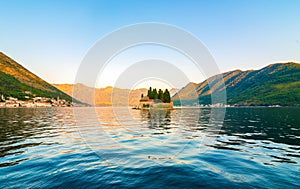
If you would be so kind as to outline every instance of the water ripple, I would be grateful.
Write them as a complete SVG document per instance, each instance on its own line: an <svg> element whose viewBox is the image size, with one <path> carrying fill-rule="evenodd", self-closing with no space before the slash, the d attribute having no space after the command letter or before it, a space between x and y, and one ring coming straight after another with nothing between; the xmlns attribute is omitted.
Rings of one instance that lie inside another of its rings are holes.
<svg viewBox="0 0 300 189"><path fill-rule="evenodd" d="M89 113L92 108L78 108L83 111L80 118L84 118L85 122L76 121L72 108L0 109L0 180L3 188L69 188L80 187L87 188L200 188L299 188L300 140L300 124L299 116L300 110L296 108L227 108L223 126L220 122L210 123L211 112L210 108L200 109L193 109L185 108L162 113L132 110L127 108L119 108L113 112L111 108L96 108L99 116L96 120Z"/></svg>

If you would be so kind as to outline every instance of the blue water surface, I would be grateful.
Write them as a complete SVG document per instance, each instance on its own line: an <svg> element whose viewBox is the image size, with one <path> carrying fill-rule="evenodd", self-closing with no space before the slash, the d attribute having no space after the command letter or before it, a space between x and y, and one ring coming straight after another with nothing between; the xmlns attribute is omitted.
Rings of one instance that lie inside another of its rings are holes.
<svg viewBox="0 0 300 189"><path fill-rule="evenodd" d="M95 108L64 108L0 109L0 188L300 188L300 108L227 108L224 121L217 124L212 124L212 110L207 108L200 109L186 108L167 111L135 110L125 107L112 108L108 107ZM95 111L96 117L92 116Z"/></svg>

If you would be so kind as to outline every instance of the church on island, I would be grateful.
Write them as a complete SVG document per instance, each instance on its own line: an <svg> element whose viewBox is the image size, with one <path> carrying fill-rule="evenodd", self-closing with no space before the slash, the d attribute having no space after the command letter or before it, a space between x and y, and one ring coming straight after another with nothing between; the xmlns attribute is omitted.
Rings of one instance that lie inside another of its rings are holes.
<svg viewBox="0 0 300 189"><path fill-rule="evenodd" d="M155 87L153 90L151 86L148 91L147 96L144 96L144 94L141 94L141 98L139 102L139 105L134 109L148 109L152 108L163 109L173 109L173 101L171 101L170 92L166 88L165 91L164 91L160 89L157 92L157 89Z"/></svg>

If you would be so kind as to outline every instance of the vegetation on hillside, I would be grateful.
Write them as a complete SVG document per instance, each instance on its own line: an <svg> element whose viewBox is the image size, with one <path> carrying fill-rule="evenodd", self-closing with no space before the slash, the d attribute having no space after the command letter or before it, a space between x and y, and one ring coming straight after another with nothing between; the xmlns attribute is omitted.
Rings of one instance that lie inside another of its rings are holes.
<svg viewBox="0 0 300 189"><path fill-rule="evenodd" d="M279 64L273 64L259 70L252 70L246 71L236 70L222 74L223 80L226 88L222 87L222 82L214 76L199 84L194 83L190 83L176 94L173 98L175 105L183 104L188 105L197 103L202 104L211 104L211 94L226 90L227 96L227 103L231 105L271 105L294 106L300 106L300 64L294 63L281 63ZM71 102L73 98L69 96L75 91L76 97L82 97L86 103L100 105L110 105L113 103L119 105L133 105L137 100L142 92L146 92L148 89L139 89L131 91L128 89L122 89L110 87L100 89L96 89L94 98L85 94L89 91L94 91L94 89L84 86L76 87L73 92L73 85L57 86L67 89L63 92L43 80L4 54L0 52L0 97L14 97L23 100L30 99L36 96L52 98L57 98L64 99ZM150 88L147 93L149 99L158 99L164 102L171 102L170 93L167 89L165 91ZM94 94L89 92L88 94ZM81 90L83 88L86 90Z"/></svg>
<svg viewBox="0 0 300 189"><path fill-rule="evenodd" d="M51 98L55 98L60 97L58 98L64 99L70 102L73 101L71 97L43 80L29 71L19 64L4 54L0 52L0 95L7 97L13 97L17 98L21 100L27 100L32 98L35 96L46 97Z"/></svg>
<svg viewBox="0 0 300 189"><path fill-rule="evenodd" d="M294 106L300 106L300 64L294 63L280 63L278 64L272 64L259 70L242 71L238 70L227 72L222 74L224 83L226 88L227 98L227 103L231 105L238 105L255 106L259 105L266 106L271 105ZM195 90L197 91L198 95L197 103L202 104L211 104L211 94L221 92L219 91L225 90L220 81L215 80L216 77L212 77L207 80L199 84L195 85ZM188 98L191 92L193 91L182 88L173 98L176 105L183 104L190 105L194 103L196 99Z"/></svg>

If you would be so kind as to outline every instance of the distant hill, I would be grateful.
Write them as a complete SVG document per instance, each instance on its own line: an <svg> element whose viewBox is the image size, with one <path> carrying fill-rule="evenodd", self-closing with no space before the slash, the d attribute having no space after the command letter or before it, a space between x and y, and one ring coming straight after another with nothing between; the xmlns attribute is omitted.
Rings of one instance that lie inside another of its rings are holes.
<svg viewBox="0 0 300 189"><path fill-rule="evenodd" d="M295 106L300 106L300 64L296 63L279 63L277 64L272 64L259 70L250 70L246 71L236 70L223 73L223 78L225 83L227 96L227 103L233 105L272 105ZM196 101L191 97L194 90L191 89L196 89L198 97L197 101L201 104L211 104L211 93L223 90L220 86L220 82L215 80L216 76L214 76L199 84L193 83L189 83L176 94L172 98L177 105L180 105L180 100L187 105L190 105ZM212 84L212 88L209 87L208 82L210 80Z"/></svg>
<svg viewBox="0 0 300 189"><path fill-rule="evenodd" d="M88 87L82 84L78 84L74 85L70 84L53 84L54 86L68 94L68 95L73 96L73 89L75 85L75 87L74 96L79 100L82 102L89 104L94 104L94 96L95 98L95 105L98 106L104 106L111 105L124 106L129 105L131 106L138 105L142 92L145 96L147 93L147 89L144 88L132 90L111 87L101 88L96 88ZM95 94L93 97L92 95L94 91L95 90Z"/></svg>
<svg viewBox="0 0 300 189"><path fill-rule="evenodd" d="M5 53L0 52L0 95L4 95L5 97L9 97L9 96L17 98L21 100L26 100L25 96L33 97L36 96L52 98L58 98L64 99L70 102L72 101L72 98L68 95L53 86L37 76L29 71L25 68L9 57L4 54Z"/></svg>
<svg viewBox="0 0 300 189"><path fill-rule="evenodd" d="M15 61L4 54L0 51L0 95L9 96L24 100L36 96L52 98L60 98L68 101L72 101L73 89L75 85L75 93L78 100L88 104L95 104L99 106L112 105L137 105L139 101L141 94L147 94L147 89L139 89L133 90L109 87L96 89L79 84L74 85L68 84L63 84L51 85L26 69ZM228 72L222 74L226 88L227 98L227 103L233 105L272 105L295 106L300 106L300 64L296 63L279 63L277 64L272 64L259 70L248 70L246 71L236 70ZM186 106L194 103L207 104L211 103L211 94L225 89L220 87L220 81L216 81L216 76L214 76L201 83L190 83L176 93L172 98L176 106L183 102ZM89 95L95 90L95 96L89 96ZM209 86L208 81L212 83L211 89ZM177 91L175 88L170 91L173 92Z"/></svg>

